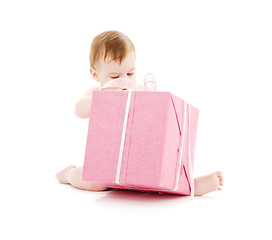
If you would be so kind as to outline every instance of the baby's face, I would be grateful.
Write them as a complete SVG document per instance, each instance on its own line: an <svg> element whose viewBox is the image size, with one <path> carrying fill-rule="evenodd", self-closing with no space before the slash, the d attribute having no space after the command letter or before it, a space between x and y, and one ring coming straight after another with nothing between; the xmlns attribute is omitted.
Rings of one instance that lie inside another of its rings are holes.
<svg viewBox="0 0 272 240"><path fill-rule="evenodd" d="M98 61L96 65L97 78L96 80L102 85L109 81L113 79L117 79L122 78L136 81L136 59L135 54L132 50L126 57L120 65L119 62L113 61L112 62L110 58L106 58L105 62L103 58Z"/></svg>

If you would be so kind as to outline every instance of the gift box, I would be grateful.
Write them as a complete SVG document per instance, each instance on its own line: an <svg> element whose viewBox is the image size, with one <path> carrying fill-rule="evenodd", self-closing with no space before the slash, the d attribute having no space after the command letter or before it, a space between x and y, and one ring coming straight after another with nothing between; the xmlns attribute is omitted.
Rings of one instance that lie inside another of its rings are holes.
<svg viewBox="0 0 272 240"><path fill-rule="evenodd" d="M110 91L95 90L93 92L84 164L83 169L83 180L109 187L114 188L128 189L185 195L193 195L194 190L193 173L194 156L199 110L187 102L169 92L151 91Z"/></svg>

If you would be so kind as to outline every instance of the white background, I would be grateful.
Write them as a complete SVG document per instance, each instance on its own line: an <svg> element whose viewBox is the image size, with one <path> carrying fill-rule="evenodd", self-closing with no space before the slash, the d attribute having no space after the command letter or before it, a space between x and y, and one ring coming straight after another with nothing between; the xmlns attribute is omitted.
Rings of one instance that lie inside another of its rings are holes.
<svg viewBox="0 0 272 240"><path fill-rule="evenodd" d="M271 240L271 155L272 117L271 111L272 49L272 13L271 1L231 1L100 1L59 1L0 1L0 36L0 107L1 111L0 138L1 229L0 239L203 239L244 239L248 237ZM94 36L105 30L118 30L128 35L135 44L137 56L138 82L142 81L145 73L152 72L157 76L158 90L172 92L200 109L200 113L195 162L195 177L222 169L225 177L225 187L223 191L196 198L192 201L187 197L166 196L125 191L87 192L57 183L54 174L71 163L79 166L83 164L88 121L76 118L74 114L74 104L88 88L98 85L90 76L88 58L90 45Z"/></svg>

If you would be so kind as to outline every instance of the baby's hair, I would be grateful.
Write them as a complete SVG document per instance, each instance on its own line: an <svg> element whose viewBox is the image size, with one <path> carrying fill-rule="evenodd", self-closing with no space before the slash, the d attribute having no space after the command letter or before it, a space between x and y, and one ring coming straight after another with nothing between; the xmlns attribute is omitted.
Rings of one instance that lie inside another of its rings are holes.
<svg viewBox="0 0 272 240"><path fill-rule="evenodd" d="M112 59L111 60L117 61L117 59L121 65L122 62L130 51L134 51L135 54L135 48L132 42L127 36L122 33L118 31L106 31L101 33L94 38L92 42L91 47L89 58L91 67L94 68L95 63L101 58L104 57L104 62L109 55Z"/></svg>

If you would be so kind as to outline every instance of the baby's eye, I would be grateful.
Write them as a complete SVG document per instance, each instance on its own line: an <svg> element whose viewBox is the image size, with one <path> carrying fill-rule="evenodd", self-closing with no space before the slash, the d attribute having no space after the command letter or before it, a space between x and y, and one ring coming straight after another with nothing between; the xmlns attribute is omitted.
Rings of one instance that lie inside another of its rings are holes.
<svg viewBox="0 0 272 240"><path fill-rule="evenodd" d="M128 76L130 76L134 74L135 73L127 73Z"/></svg>
<svg viewBox="0 0 272 240"><path fill-rule="evenodd" d="M118 76L114 76L110 78L115 79L119 78L119 76Z"/></svg>

